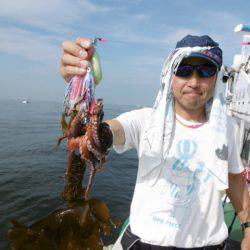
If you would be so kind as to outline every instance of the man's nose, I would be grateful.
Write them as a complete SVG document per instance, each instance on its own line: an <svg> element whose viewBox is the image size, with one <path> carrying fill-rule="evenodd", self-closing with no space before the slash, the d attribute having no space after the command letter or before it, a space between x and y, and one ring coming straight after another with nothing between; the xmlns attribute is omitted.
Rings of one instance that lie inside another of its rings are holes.
<svg viewBox="0 0 250 250"><path fill-rule="evenodd" d="M188 80L188 85L191 87L195 88L200 86L200 78L196 71L194 71Z"/></svg>

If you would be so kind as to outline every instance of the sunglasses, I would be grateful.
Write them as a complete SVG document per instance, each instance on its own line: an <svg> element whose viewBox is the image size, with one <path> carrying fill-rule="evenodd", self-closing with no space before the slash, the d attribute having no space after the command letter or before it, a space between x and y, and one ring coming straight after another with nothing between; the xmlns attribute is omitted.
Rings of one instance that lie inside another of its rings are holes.
<svg viewBox="0 0 250 250"><path fill-rule="evenodd" d="M210 77L214 76L217 72L217 67L212 65L207 65L203 64L205 65L180 65L174 73L176 76L181 77L189 77L194 73L192 72L196 71L199 77Z"/></svg>

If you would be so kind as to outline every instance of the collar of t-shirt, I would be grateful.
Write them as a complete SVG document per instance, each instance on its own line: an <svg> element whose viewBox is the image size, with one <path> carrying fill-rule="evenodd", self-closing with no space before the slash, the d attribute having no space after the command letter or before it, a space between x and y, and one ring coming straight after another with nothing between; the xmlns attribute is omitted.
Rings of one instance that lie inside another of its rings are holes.
<svg viewBox="0 0 250 250"><path fill-rule="evenodd" d="M178 120L182 123L188 126L197 125L201 125L207 122L203 122L191 121L185 119L176 113L175 115Z"/></svg>

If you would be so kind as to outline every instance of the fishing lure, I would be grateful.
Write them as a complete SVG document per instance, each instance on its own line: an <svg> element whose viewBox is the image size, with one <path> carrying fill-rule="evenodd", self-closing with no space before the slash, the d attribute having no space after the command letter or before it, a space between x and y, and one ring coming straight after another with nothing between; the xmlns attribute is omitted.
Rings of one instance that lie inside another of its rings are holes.
<svg viewBox="0 0 250 250"><path fill-rule="evenodd" d="M71 116L76 110L78 114L84 118L88 117L88 116L93 113L95 105L95 99L94 97L95 87L102 79L102 71L101 69L100 58L98 53L95 48L93 55L90 61L91 65L87 70L87 73L84 75L77 75L73 77L68 86L65 95L63 106L63 116ZM97 37L92 41L92 45L96 48L97 42L106 42L106 39Z"/></svg>

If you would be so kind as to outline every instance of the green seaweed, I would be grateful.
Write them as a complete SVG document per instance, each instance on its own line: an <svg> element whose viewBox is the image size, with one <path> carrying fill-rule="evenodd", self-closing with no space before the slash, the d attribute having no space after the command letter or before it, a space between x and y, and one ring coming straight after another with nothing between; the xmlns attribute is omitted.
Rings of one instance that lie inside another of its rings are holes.
<svg viewBox="0 0 250 250"><path fill-rule="evenodd" d="M27 227L23 225L21 227L17 221L12 221L13 228L8 231L7 237L12 243L12 250L31 249L77 249L102 249L101 234L110 235L112 230L112 225L110 221L110 214L106 204L96 198L93 198L87 201L81 201L71 207L69 207L58 209L35 223Z"/></svg>

